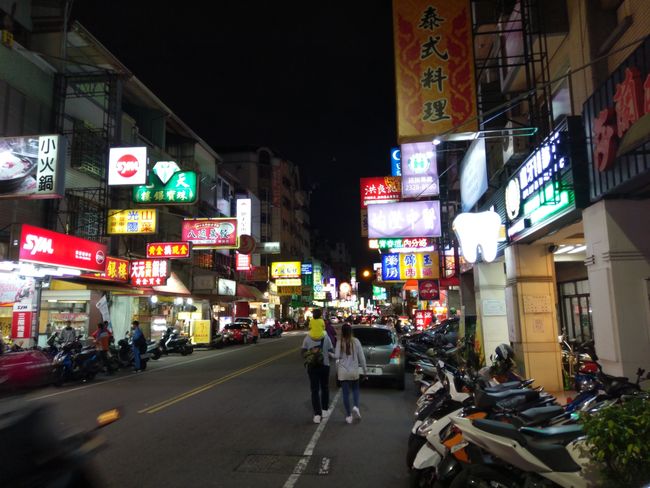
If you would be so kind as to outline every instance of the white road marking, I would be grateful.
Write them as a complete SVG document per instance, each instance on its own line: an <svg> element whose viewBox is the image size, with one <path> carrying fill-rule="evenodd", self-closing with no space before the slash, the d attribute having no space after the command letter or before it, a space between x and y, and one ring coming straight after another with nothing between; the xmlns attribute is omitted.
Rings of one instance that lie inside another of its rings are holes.
<svg viewBox="0 0 650 488"><path fill-rule="evenodd" d="M107 384L117 381L123 381L135 378L144 374L153 373L191 363L219 357L247 349L248 348L238 348L236 349L230 350L198 358L188 360L156 368L152 370L148 369L140 373L120 376L99 382L94 382L81 386L67 389L52 393L31 398L27 398L27 401L35 401L53 397L76 391L82 390ZM273 342L265 342L260 341L256 346L271 344Z"/></svg>
<svg viewBox="0 0 650 488"><path fill-rule="evenodd" d="M329 473L330 462L330 458L326 457L323 457L321 461L321 462L318 475L328 475Z"/></svg>
<svg viewBox="0 0 650 488"><path fill-rule="evenodd" d="M331 415L321 421L321 422L310 440L301 458L297 463L292 473L283 486L283 488L293 488L302 474L305 470L310 460L317 443L328 422L331 417ZM341 395L341 390L339 390L330 405L329 408L332 413ZM329 458L328 460L327 466L329 470ZM319 468L319 474L328 474L326 473L321 473ZM323 458L324 462L327 458ZM321 469L323 465L321 462Z"/></svg>

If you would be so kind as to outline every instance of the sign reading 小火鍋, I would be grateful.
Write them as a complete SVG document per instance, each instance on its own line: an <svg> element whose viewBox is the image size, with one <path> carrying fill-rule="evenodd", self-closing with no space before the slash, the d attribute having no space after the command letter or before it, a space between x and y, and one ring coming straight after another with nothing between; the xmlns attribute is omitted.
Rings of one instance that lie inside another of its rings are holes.
<svg viewBox="0 0 650 488"><path fill-rule="evenodd" d="M191 251L191 243L187 242L155 242L146 244L146 257L151 258L176 259L189 258Z"/></svg>
<svg viewBox="0 0 650 488"><path fill-rule="evenodd" d="M108 256L106 258L106 266L104 271L99 273L86 273L81 275L82 278L88 278L96 280L124 283L129 283L129 272L130 264L129 260Z"/></svg>
<svg viewBox="0 0 650 488"><path fill-rule="evenodd" d="M61 197L64 192L63 166L65 159L65 143L66 139L57 135L44 135L40 136L25 136L0 138L0 199L16 198L29 199L52 198Z"/></svg>
<svg viewBox="0 0 650 488"><path fill-rule="evenodd" d="M439 134L454 129L464 132L477 130L472 34L471 7L470 0L393 0L393 22L396 80L398 127L398 140L403 143L406 139Z"/></svg>
<svg viewBox="0 0 650 488"><path fill-rule="evenodd" d="M167 284L167 279L170 274L169 260L157 259L144 259L142 260L131 260L130 279L131 285L141 287L162 286Z"/></svg>
<svg viewBox="0 0 650 488"><path fill-rule="evenodd" d="M385 176L387 177L369 177L360 179L361 202L361 206L365 208L368 204L375 203L382 203L395 201L399 201L401 194L401 177Z"/></svg>
<svg viewBox="0 0 650 488"><path fill-rule="evenodd" d="M159 161L154 166L149 178L149 185L141 185L133 188L133 200L135 203L148 204L163 204L186 205L194 204L197 200L198 196L197 185L197 174L193 171L181 171L177 164L172 161Z"/></svg>
<svg viewBox="0 0 650 488"><path fill-rule="evenodd" d="M182 226L182 240L192 243L194 249L234 249L238 247L237 226L238 222L236 218L199 218L197 219L184 219Z"/></svg>
<svg viewBox="0 0 650 488"><path fill-rule="evenodd" d="M107 246L100 243L72 236L25 224L22 224L18 241L19 252L17 257L21 261L56 266L74 268L82 270L103 272L106 265L106 256Z"/></svg>
<svg viewBox="0 0 650 488"><path fill-rule="evenodd" d="M125 210L110 209L108 212L108 234L153 234L157 232L157 209L123 209Z"/></svg>

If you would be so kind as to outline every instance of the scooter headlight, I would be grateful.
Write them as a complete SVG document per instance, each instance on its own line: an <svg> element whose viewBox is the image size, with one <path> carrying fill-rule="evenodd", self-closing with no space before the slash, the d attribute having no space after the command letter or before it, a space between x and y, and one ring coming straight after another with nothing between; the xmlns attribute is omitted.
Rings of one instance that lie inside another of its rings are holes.
<svg viewBox="0 0 650 488"><path fill-rule="evenodd" d="M423 421L417 429L417 433L419 436L426 437L430 432L433 428L434 425L436 421L436 419L429 417Z"/></svg>

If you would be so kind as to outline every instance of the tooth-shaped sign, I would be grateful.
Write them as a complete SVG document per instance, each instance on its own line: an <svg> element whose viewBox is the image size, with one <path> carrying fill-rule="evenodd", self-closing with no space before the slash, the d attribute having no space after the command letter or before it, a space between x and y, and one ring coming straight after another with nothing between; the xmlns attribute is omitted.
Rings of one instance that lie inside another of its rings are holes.
<svg viewBox="0 0 650 488"><path fill-rule="evenodd" d="M486 211L478 213L461 213L453 220L453 229L457 236L464 257L468 262L473 263L477 261L479 248L480 248L482 260L486 262L491 262L496 258L501 224L501 218L495 211Z"/></svg>

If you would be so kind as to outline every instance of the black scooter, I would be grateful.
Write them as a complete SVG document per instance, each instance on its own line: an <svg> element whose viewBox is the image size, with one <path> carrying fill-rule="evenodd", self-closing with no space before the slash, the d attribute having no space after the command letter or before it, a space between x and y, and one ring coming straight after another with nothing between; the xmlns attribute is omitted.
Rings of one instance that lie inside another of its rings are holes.
<svg viewBox="0 0 650 488"><path fill-rule="evenodd" d="M170 353L179 353L184 356L193 353L193 346L187 337L182 336L177 332L173 328L169 327L159 342L162 353L166 355Z"/></svg>
<svg viewBox="0 0 650 488"><path fill-rule="evenodd" d="M83 347L80 341L81 335L73 342L64 344L61 349L55 356L52 362L53 372L54 384L58 386L62 385L65 381L74 380L81 380L85 381L92 380L102 368L102 364L98 352L94 346L87 346Z"/></svg>
<svg viewBox="0 0 650 488"><path fill-rule="evenodd" d="M122 368L134 366L134 354L132 344L132 340L127 333L126 337L118 341L117 353L117 357ZM142 371L146 369L148 361L151 355L148 351L140 354L141 366Z"/></svg>

